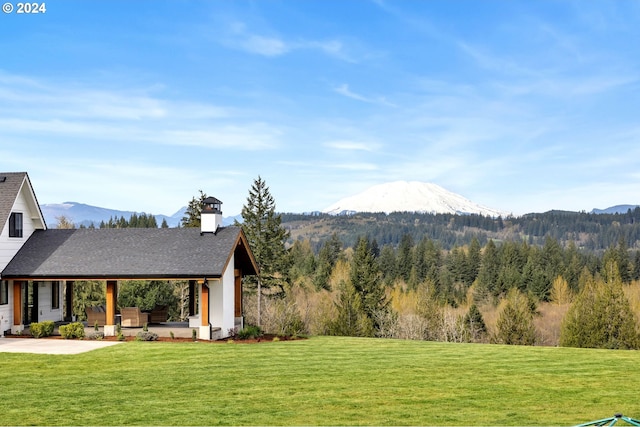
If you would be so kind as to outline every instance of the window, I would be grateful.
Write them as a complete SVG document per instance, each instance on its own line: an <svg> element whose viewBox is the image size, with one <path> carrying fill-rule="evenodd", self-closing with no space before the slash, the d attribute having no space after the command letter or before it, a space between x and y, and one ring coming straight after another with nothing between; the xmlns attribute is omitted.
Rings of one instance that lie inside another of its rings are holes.
<svg viewBox="0 0 640 427"><path fill-rule="evenodd" d="M56 282L52 282L52 286L51 287L52 291L51 306L52 309L59 309L60 307L60 293L59 295L60 287L60 282L54 281Z"/></svg>
<svg viewBox="0 0 640 427"><path fill-rule="evenodd" d="M10 214L9 229L9 237L17 237L19 238L23 237L23 213L14 213Z"/></svg>
<svg viewBox="0 0 640 427"><path fill-rule="evenodd" d="M6 281L0 281L0 305L4 305L8 304L8 282Z"/></svg>

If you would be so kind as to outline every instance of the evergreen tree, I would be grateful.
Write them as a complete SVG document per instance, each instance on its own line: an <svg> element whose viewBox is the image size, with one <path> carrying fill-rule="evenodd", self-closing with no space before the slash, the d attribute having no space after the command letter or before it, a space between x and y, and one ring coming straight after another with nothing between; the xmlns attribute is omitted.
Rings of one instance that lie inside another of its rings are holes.
<svg viewBox="0 0 640 427"><path fill-rule="evenodd" d="M463 319L463 323L465 331L468 335L468 341L473 342L481 342L485 340L487 335L487 328L482 315L476 304L472 304Z"/></svg>
<svg viewBox="0 0 640 427"><path fill-rule="evenodd" d="M313 280L316 289L325 289L330 290L329 279L337 261L341 255L342 247L342 243L338 237L337 233L333 233L330 239L325 242L322 247L318 256L318 265Z"/></svg>
<svg viewBox="0 0 640 427"><path fill-rule="evenodd" d="M360 296L363 310L365 314L371 321L375 331L379 330L379 325L376 320L381 318L379 311L387 312L389 303L386 298L384 287L382 285L377 263L373 256L369 240L367 238L361 237L358 241L356 246L351 264L350 279L351 284Z"/></svg>
<svg viewBox="0 0 640 427"><path fill-rule="evenodd" d="M378 261L379 268L382 274L384 282L387 286L392 284L396 277L396 264L397 264L395 252L391 245L386 245L382 247L382 249Z"/></svg>
<svg viewBox="0 0 640 427"><path fill-rule="evenodd" d="M632 276L632 280L640 280L640 250L637 250L635 253L633 264Z"/></svg>
<svg viewBox="0 0 640 427"><path fill-rule="evenodd" d="M398 248L398 253L397 260L398 264L396 270L399 276L405 283L409 283L411 272L413 265L413 249L414 243L412 237L408 234L403 235Z"/></svg>
<svg viewBox="0 0 640 427"><path fill-rule="evenodd" d="M139 307L143 311L151 311L156 305L172 307L177 307L178 301L174 293L173 285L169 281L147 280L126 280L119 282L118 303L120 307Z"/></svg>
<svg viewBox="0 0 640 427"><path fill-rule="evenodd" d="M76 281L73 288L73 312L77 317L79 319L86 319L86 308L93 306L104 305L106 301L106 288L104 282L100 281Z"/></svg>
<svg viewBox="0 0 640 427"><path fill-rule="evenodd" d="M275 213L276 204L265 181L259 176L253 183L241 212L243 220L242 226L259 268L259 277L248 276L244 282L251 288L255 288L259 285L262 290L268 290L269 295L282 296L289 281L288 273L291 264L284 244L290 235L281 225L281 215Z"/></svg>
<svg viewBox="0 0 640 427"><path fill-rule="evenodd" d="M200 227L201 223L201 214L204 201L208 196L201 190L199 190L200 195L199 198L193 197L191 201L188 204L185 214L181 220L181 227Z"/></svg>
<svg viewBox="0 0 640 427"><path fill-rule="evenodd" d="M462 278L464 283L468 287L470 287L476 279L478 275L481 264L481 247L477 237L474 236L471 241L469 247L468 254L466 260L466 267Z"/></svg>
<svg viewBox="0 0 640 427"><path fill-rule="evenodd" d="M306 239L304 240L296 240L291 248L290 247L289 253L291 265L291 271L290 276L293 281L301 279L313 277L316 270L316 259L311 248L310 240Z"/></svg>
<svg viewBox="0 0 640 427"><path fill-rule="evenodd" d="M414 262L412 279L410 283L410 287L414 289L416 288L418 284L423 282L426 278L428 274L428 269L426 257L427 255L427 239L423 237L414 249Z"/></svg>
<svg viewBox="0 0 640 427"><path fill-rule="evenodd" d="M640 345L634 314L622 288L622 284L615 261L609 261L604 269L608 271L608 278L606 282L599 277L595 278L585 271L580 279L586 282L567 313L563 321L559 345L573 347L624 349L637 349Z"/></svg>
<svg viewBox="0 0 640 427"><path fill-rule="evenodd" d="M500 269L497 250L493 240L489 240L485 246L483 251L482 260L477 279L478 281L478 292L483 295L486 294L493 296L498 296L500 292L498 288L498 277Z"/></svg>
<svg viewBox="0 0 640 427"><path fill-rule="evenodd" d="M374 330L372 321L366 314L363 307L361 295L350 282L342 281L339 287L340 293L336 303L337 315L335 320L329 322L328 330L330 335L348 336L369 337L374 335Z"/></svg>
<svg viewBox="0 0 640 427"><path fill-rule="evenodd" d="M497 331L494 337L494 341L498 343L514 345L535 345L535 327L533 321L533 314L529 299L516 288L512 288L507 295L503 308L500 312L496 324Z"/></svg>

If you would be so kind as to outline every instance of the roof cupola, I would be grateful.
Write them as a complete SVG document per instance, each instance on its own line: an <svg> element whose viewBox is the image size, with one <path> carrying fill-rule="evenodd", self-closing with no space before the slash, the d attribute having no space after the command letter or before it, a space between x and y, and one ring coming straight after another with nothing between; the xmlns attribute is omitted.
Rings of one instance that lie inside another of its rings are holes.
<svg viewBox="0 0 640 427"><path fill-rule="evenodd" d="M201 212L201 233L215 233L222 224L222 215L221 206L222 202L214 197L208 197L203 200L203 204Z"/></svg>

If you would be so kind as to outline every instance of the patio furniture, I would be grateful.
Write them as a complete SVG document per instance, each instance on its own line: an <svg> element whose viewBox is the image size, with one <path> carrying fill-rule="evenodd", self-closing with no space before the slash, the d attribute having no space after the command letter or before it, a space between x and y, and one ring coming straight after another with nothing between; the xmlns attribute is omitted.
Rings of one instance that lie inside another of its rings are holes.
<svg viewBox="0 0 640 427"><path fill-rule="evenodd" d="M121 319L121 326L126 327L140 327L144 326L144 324L149 322L149 314L141 311L139 307L124 307L120 309Z"/></svg>
<svg viewBox="0 0 640 427"><path fill-rule="evenodd" d="M96 323L100 326L104 326L106 322L106 311L105 306L101 305L97 306L86 307L85 310L87 317L87 323L89 327L93 327Z"/></svg>
<svg viewBox="0 0 640 427"><path fill-rule="evenodd" d="M150 313L149 318L149 323L160 323L167 322L168 316L168 307L165 305L161 306L157 304Z"/></svg>

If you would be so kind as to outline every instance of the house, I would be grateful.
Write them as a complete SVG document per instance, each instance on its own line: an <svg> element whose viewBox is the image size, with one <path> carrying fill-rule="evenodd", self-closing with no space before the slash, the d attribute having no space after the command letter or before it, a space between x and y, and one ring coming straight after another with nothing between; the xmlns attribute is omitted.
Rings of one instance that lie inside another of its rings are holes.
<svg viewBox="0 0 640 427"><path fill-rule="evenodd" d="M33 233L37 230L46 230L46 225L27 172L17 173L0 173L0 272L4 269ZM58 320L61 310L52 308L50 284L48 293L43 289L42 298L34 304L33 300L23 302L20 296L28 293L21 288L16 299L13 284L3 278L0 273L0 335L4 335L5 331L15 330L14 325L14 314L16 306L20 307L24 304L30 304L34 310L40 310L39 304L47 305L43 309L42 320Z"/></svg>
<svg viewBox="0 0 640 427"><path fill-rule="evenodd" d="M23 213L22 237L20 241L12 241L8 231L3 230L0 244L11 248L0 259L0 278L6 293L6 303L1 309L3 331L17 332L33 321L52 320L57 321L70 320L73 290L79 281L96 280L106 281L106 320L104 328L105 335L116 335L118 280L189 280L190 300L190 326L197 327L200 339L214 339L228 336L230 330L243 327L242 300L242 276L258 274L257 265L242 229L236 226L222 227L221 201L211 197L205 200L202 211L200 228L142 229L47 229L45 225L26 172L23 176L29 187L22 198L30 201L20 201L20 192L10 189L17 195L11 208L5 208L9 203L0 204L0 218L15 218L14 213ZM11 194L0 185L0 200L11 199ZM4 229L14 229L10 219L4 219ZM66 302L66 311L62 312L62 301ZM11 174L0 174L10 180Z"/></svg>

